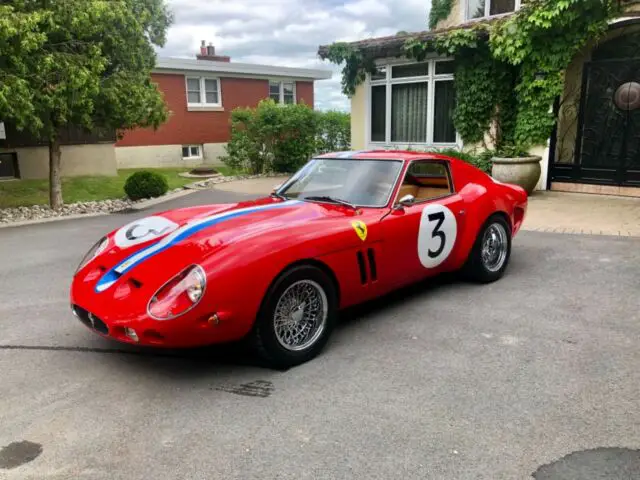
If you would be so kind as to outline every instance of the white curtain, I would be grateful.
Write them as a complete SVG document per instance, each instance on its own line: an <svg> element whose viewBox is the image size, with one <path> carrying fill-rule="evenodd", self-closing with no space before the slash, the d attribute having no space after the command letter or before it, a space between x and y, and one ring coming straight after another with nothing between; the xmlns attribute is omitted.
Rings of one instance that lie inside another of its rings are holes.
<svg viewBox="0 0 640 480"><path fill-rule="evenodd" d="M391 142L417 143L426 143L427 121L428 91L428 83L424 82L422 83L396 84L392 86L392 99Z"/></svg>

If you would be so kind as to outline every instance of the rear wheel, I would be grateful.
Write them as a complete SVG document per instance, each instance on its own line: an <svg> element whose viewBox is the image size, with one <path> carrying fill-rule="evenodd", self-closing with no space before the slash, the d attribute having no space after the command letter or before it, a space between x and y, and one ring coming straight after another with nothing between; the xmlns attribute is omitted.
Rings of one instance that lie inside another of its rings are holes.
<svg viewBox="0 0 640 480"><path fill-rule="evenodd" d="M508 265L511 252L511 230L506 220L500 215L494 215L489 218L480 231L465 267L465 272L469 278L475 281L483 283L494 282L502 277Z"/></svg>
<svg viewBox="0 0 640 480"><path fill-rule="evenodd" d="M265 296L262 307L258 315L253 333L253 339L257 352L274 367L287 368L306 362L317 356L325 346L333 329L337 313L337 293L332 280L319 268L308 265L302 265L288 270L276 280Z"/></svg>

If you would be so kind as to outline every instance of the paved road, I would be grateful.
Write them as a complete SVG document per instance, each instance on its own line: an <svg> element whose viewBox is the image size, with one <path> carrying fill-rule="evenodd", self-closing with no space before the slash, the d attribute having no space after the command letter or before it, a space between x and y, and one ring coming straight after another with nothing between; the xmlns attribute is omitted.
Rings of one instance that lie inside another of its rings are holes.
<svg viewBox="0 0 640 480"><path fill-rule="evenodd" d="M0 230L0 447L0 478L15 479L380 479L523 479L554 480L626 479L640 476L640 366L638 298L640 239L565 235L525 232L516 239L511 267L503 281L487 286L474 286L446 278L403 291L348 314L324 354L312 362L285 372L264 369L233 346L160 356L110 343L87 332L69 313L67 298L69 279L83 252L104 232L133 219L133 215L119 215ZM233 200L229 193L202 192L177 200L174 205ZM595 476L603 468L617 474ZM32 462L6 469L34 457Z"/></svg>

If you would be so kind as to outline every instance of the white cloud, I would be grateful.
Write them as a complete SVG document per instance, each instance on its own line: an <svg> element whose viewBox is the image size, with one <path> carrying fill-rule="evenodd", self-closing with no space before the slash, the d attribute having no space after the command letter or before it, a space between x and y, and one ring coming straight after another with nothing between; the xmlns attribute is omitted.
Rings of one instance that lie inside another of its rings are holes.
<svg viewBox="0 0 640 480"><path fill-rule="evenodd" d="M317 82L315 91L316 108L349 110L349 101L340 91L340 67L321 61L317 56L318 46L338 41L353 41L371 37L390 35L402 30L417 31L426 29L429 0L167 0L173 10L175 21L169 32L167 45L159 51L159 55L193 58L198 51L201 40L214 43L217 53L231 56L233 61L308 68L333 69L334 75L333 79Z"/></svg>

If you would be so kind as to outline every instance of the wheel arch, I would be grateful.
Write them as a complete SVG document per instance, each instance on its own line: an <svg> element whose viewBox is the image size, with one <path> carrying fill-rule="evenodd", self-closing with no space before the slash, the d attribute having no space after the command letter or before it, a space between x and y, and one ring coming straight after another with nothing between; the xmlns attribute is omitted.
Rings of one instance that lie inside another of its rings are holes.
<svg viewBox="0 0 640 480"><path fill-rule="evenodd" d="M459 265L461 267L467 263L473 250L474 246L487 223L491 218L497 216L503 219L509 227L510 231L514 228L508 213L501 209L494 206L486 215L478 216L477 219L472 226L471 234L467 237L463 245L463 252L462 259Z"/></svg>
<svg viewBox="0 0 640 480"><path fill-rule="evenodd" d="M495 216L501 217L507 224L508 225L510 230L514 229L513 228L512 222L510 217L506 211L502 210L499 209L493 212L494 213L489 214L482 224L483 227L489 219Z"/></svg>
<svg viewBox="0 0 640 480"><path fill-rule="evenodd" d="M338 305L340 305L341 295L340 284L335 273L326 263L314 258L305 258L303 259L297 260L288 264L276 274L269 284L263 296L260 307L261 309L267 294L273 287L278 280L289 271L297 267L304 266L310 266L315 267L322 271L329 277L335 289L336 299Z"/></svg>

